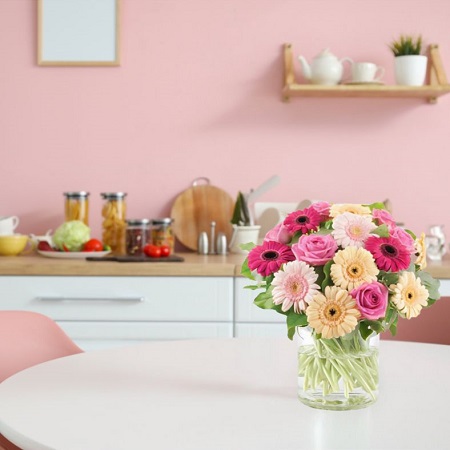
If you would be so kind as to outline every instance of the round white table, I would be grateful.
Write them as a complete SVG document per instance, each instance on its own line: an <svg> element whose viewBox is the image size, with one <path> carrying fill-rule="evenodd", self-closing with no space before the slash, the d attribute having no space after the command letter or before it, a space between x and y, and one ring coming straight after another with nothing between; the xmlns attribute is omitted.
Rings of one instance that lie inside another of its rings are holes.
<svg viewBox="0 0 450 450"><path fill-rule="evenodd" d="M45 363L19 373L0 384L0 432L24 450L136 450L140 449L207 450L390 449L450 449L448 406L450 402L450 346L380 341L380 394L377 403L363 410L339 412L311 409L298 401L296 391L296 345L287 339L266 339L259 338L156 342L130 347L79 354Z"/></svg>

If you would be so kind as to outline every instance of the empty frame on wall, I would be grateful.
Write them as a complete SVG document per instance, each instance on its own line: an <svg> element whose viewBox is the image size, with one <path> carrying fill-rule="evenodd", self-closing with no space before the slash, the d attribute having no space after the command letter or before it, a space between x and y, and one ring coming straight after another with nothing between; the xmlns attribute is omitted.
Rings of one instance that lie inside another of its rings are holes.
<svg viewBox="0 0 450 450"><path fill-rule="evenodd" d="M38 65L81 66L116 66L120 65L119 52L119 7L120 0L38 0Z"/></svg>

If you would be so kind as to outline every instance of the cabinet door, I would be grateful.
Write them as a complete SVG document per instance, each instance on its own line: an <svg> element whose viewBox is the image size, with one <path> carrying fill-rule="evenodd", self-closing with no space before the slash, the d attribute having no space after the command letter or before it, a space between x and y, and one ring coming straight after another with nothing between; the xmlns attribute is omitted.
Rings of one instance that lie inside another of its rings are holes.
<svg viewBox="0 0 450 450"><path fill-rule="evenodd" d="M286 319L284 315L280 314L273 310L264 310L254 305L253 301L260 291L256 290L244 289L244 286L251 284L251 281L242 277L237 277L235 280L235 318L236 322L256 322L279 323L285 323Z"/></svg>
<svg viewBox="0 0 450 450"><path fill-rule="evenodd" d="M59 321L58 323L63 329L82 349L86 351L131 345L153 340L168 340L214 338L231 338L233 335L233 327L232 323L219 323L147 322L75 322Z"/></svg>
<svg viewBox="0 0 450 450"><path fill-rule="evenodd" d="M233 322L233 277L105 277L5 276L0 278L0 308L31 310L43 313L56 320L103 321L168 321Z"/></svg>

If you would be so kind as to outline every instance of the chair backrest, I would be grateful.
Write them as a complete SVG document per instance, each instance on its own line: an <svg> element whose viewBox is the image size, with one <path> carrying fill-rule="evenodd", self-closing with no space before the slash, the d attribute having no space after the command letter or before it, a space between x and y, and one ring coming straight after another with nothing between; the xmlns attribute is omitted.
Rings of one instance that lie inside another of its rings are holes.
<svg viewBox="0 0 450 450"><path fill-rule="evenodd" d="M83 352L65 333L53 320L46 316L38 313L26 311L0 311L0 382L19 371L43 362L62 357Z"/></svg>

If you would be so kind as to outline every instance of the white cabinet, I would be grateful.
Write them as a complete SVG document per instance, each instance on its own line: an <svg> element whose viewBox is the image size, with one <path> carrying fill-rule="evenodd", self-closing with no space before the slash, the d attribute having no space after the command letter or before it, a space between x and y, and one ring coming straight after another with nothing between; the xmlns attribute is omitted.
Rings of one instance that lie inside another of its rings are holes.
<svg viewBox="0 0 450 450"><path fill-rule="evenodd" d="M260 291L258 290L245 289L244 287L253 283L244 277L235 278L234 287L235 314L234 333L235 337L267 337L272 336L279 337L283 337L287 336L286 319L284 315L280 314L273 310L264 310L254 305L253 301Z"/></svg>
<svg viewBox="0 0 450 450"><path fill-rule="evenodd" d="M194 338L233 337L233 277L148 277L24 276L1 276L0 281L0 308L6 310L30 310L42 313L56 320L77 343L86 350L153 339L173 339Z"/></svg>

